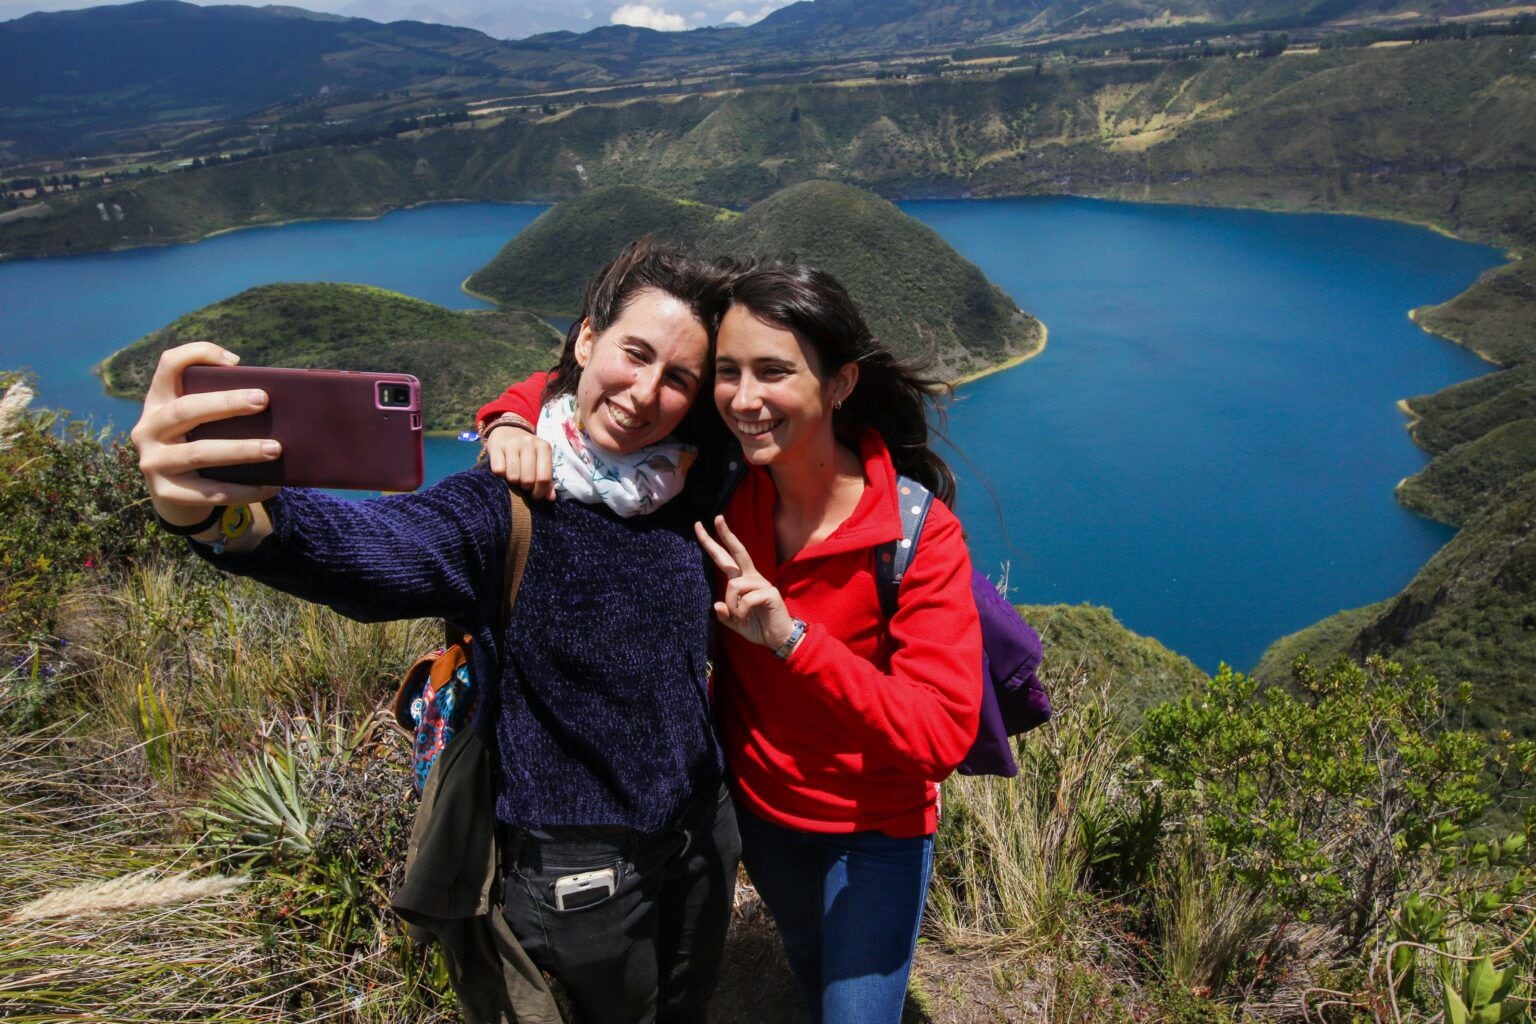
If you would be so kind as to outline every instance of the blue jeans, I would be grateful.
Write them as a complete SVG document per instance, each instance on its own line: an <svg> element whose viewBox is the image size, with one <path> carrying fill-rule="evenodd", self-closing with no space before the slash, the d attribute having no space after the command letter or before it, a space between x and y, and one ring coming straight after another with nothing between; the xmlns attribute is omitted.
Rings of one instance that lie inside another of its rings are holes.
<svg viewBox="0 0 1536 1024"><path fill-rule="evenodd" d="M820 834L786 828L764 821L738 802L737 809L744 867L778 927L791 970L805 997L812 1024L899 1024L932 865L933 837L895 838L873 831L844 834Z"/></svg>

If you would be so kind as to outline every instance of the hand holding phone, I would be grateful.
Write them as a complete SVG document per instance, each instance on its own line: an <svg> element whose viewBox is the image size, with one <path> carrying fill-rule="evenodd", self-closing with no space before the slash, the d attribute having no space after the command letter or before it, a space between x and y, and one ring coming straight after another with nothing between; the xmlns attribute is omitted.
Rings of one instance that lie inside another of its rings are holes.
<svg viewBox="0 0 1536 1024"><path fill-rule="evenodd" d="M190 442L272 438L281 444L281 456L267 461L205 466L198 471L205 478L239 484L400 491L413 490L421 485L424 471L419 380L408 374L190 364L181 376L184 395L260 390L268 396L265 405L246 414L201 422L187 433Z"/></svg>
<svg viewBox="0 0 1536 1024"><path fill-rule="evenodd" d="M240 360L237 355L212 344L199 341L162 352L139 418L130 434L139 452L139 461L156 513L170 523L190 525L204 520L214 505L255 504L275 495L277 487L212 481L197 473L204 466L269 462L281 456L281 445L273 438L192 441L186 436L199 424L252 412L266 407L266 393L252 389L206 394L182 395L182 373L193 364L232 366ZM258 528L250 536L252 543L262 531Z"/></svg>

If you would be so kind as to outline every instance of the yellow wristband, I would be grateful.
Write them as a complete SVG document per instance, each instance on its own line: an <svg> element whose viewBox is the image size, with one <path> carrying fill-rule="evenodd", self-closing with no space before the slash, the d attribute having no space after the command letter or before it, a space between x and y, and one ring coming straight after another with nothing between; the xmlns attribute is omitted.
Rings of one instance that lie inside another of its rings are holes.
<svg viewBox="0 0 1536 1024"><path fill-rule="evenodd" d="M213 544L214 554L222 554L227 543L244 535L250 530L254 522L254 516L248 505L233 505L225 510L219 521L219 537Z"/></svg>

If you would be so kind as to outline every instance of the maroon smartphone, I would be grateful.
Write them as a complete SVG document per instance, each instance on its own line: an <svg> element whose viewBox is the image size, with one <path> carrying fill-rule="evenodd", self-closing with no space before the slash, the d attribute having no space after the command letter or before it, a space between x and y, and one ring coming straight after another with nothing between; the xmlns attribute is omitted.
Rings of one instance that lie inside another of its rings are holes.
<svg viewBox="0 0 1536 1024"><path fill-rule="evenodd" d="M419 380L410 374L234 366L192 365L183 372L183 393L259 388L268 394L267 408L253 414L203 424L189 432L189 440L273 438L282 443L283 455L271 462L211 468L200 471L204 477L235 483L392 491L415 490L423 481L423 440Z"/></svg>

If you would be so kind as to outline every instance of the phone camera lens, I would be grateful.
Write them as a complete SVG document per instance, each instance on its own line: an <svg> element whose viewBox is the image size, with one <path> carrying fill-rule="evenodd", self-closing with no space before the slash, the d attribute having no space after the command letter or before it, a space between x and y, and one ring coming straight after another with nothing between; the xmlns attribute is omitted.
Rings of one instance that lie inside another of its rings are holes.
<svg viewBox="0 0 1536 1024"><path fill-rule="evenodd" d="M379 405L387 407L397 407L404 408L410 406L410 390L408 386L395 384L379 384Z"/></svg>

